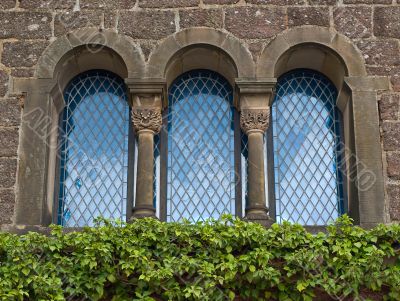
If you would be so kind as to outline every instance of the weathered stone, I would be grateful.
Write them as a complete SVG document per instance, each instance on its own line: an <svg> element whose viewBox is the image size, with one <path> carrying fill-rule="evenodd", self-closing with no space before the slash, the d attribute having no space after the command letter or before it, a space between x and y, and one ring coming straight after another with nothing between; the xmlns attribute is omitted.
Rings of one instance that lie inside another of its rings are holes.
<svg viewBox="0 0 400 301"><path fill-rule="evenodd" d="M9 76L6 71L0 70L0 97L1 97L5 96L8 90Z"/></svg>
<svg viewBox="0 0 400 301"><path fill-rule="evenodd" d="M389 39L381 39L377 40L361 40L357 45L363 54L365 60L367 64L384 66L389 65L400 65L400 46L398 41Z"/></svg>
<svg viewBox="0 0 400 301"><path fill-rule="evenodd" d="M392 221L399 221L400 219L400 185L389 184L387 187L387 191L389 200L390 208L390 216Z"/></svg>
<svg viewBox="0 0 400 301"><path fill-rule="evenodd" d="M16 0L1 0L0 5L0 9L9 9L14 8L16 4Z"/></svg>
<svg viewBox="0 0 400 301"><path fill-rule="evenodd" d="M14 212L15 195L13 190L11 189L3 189L5 190L0 190L0 225L3 224L11 224Z"/></svg>
<svg viewBox="0 0 400 301"><path fill-rule="evenodd" d="M306 1L304 0L247 0L248 3L257 4L263 4L280 5L284 6L289 5L302 5L306 4Z"/></svg>
<svg viewBox="0 0 400 301"><path fill-rule="evenodd" d="M395 180L399 180L400 178L400 151L398 152L387 152L387 172L389 177L395 179Z"/></svg>
<svg viewBox="0 0 400 301"><path fill-rule="evenodd" d="M288 22L289 26L312 25L325 26L329 26L329 12L326 8L304 7L289 7L287 12L288 14Z"/></svg>
<svg viewBox="0 0 400 301"><path fill-rule="evenodd" d="M202 26L216 28L221 28L223 25L223 19L222 10L218 9L206 9L208 10L200 9L196 9L194 10L185 10L180 12L180 27L183 28Z"/></svg>
<svg viewBox="0 0 400 301"><path fill-rule="evenodd" d="M146 62L149 58L149 56L151 53L155 48L157 44L156 42L152 41L147 41L140 43L140 46L145 57Z"/></svg>
<svg viewBox="0 0 400 301"><path fill-rule="evenodd" d="M140 1L139 2L139 7L150 8L163 8L184 7L191 7L198 6L200 2L199 0L170 0L166 1L154 0L142 0Z"/></svg>
<svg viewBox="0 0 400 301"><path fill-rule="evenodd" d="M380 118L383 120L398 120L400 116L400 95L392 94L383 94L379 102Z"/></svg>
<svg viewBox="0 0 400 301"><path fill-rule="evenodd" d="M286 28L286 15L284 9L279 7L269 8L243 7L238 7L236 8L229 8L226 10L225 23L225 28L235 35L241 38L255 39L260 38L267 38L272 37Z"/></svg>
<svg viewBox="0 0 400 301"><path fill-rule="evenodd" d="M264 47L264 43L259 41L249 41L248 44L248 48L252 54L253 58L254 61L257 62L257 60L261 53Z"/></svg>
<svg viewBox="0 0 400 301"><path fill-rule="evenodd" d="M1 61L5 66L12 67L33 67L37 62L40 57L47 46L49 42L37 41L22 41L20 42L10 42L4 43L3 48L3 52L2 56Z"/></svg>
<svg viewBox="0 0 400 301"><path fill-rule="evenodd" d="M20 105L18 100L14 98L13 99L1 100L0 103L0 126L6 126L6 127L19 125L20 123Z"/></svg>
<svg viewBox="0 0 400 301"><path fill-rule="evenodd" d="M80 0L80 8L83 9L106 9L104 10L112 9L132 9L135 5L136 4L136 0L112 0L114 1L106 0Z"/></svg>
<svg viewBox="0 0 400 301"><path fill-rule="evenodd" d="M16 157L17 155L18 141L18 129L16 128L0 128L0 157Z"/></svg>
<svg viewBox="0 0 400 301"><path fill-rule="evenodd" d="M51 29L50 24L52 20L52 17L50 13L34 12L13 12L0 12L0 38L13 38L32 39L49 38L51 35Z"/></svg>
<svg viewBox="0 0 400 301"><path fill-rule="evenodd" d="M377 36L400 38L400 7L376 7L374 13L374 34Z"/></svg>
<svg viewBox="0 0 400 301"><path fill-rule="evenodd" d="M35 69L33 68L12 68L11 70L11 74L13 77L20 78L30 78L34 76Z"/></svg>
<svg viewBox="0 0 400 301"><path fill-rule="evenodd" d="M0 158L0 189L8 188L12 188L14 186L16 178L17 163L17 159L5 158Z"/></svg>
<svg viewBox="0 0 400 301"><path fill-rule="evenodd" d="M76 0L20 0L19 8L30 9L51 9L49 10L56 9L73 9L76 3Z"/></svg>
<svg viewBox="0 0 400 301"><path fill-rule="evenodd" d="M400 149L400 122L383 122L382 126L383 132L383 141L384 149L388 151L396 151Z"/></svg>
<svg viewBox="0 0 400 301"><path fill-rule="evenodd" d="M336 8L333 15L334 19L334 24L337 30L342 33L351 38L363 38L370 37L372 33L372 7L359 6L361 7L344 7Z"/></svg>
<svg viewBox="0 0 400 301"><path fill-rule="evenodd" d="M397 92L400 92L400 66L377 66L379 67L372 66L368 66L367 69L368 73L372 75L385 76L389 76L390 78L393 90Z"/></svg>
<svg viewBox="0 0 400 301"><path fill-rule="evenodd" d="M310 5L333 5L337 4L338 0L310 0L308 1Z"/></svg>
<svg viewBox="0 0 400 301"><path fill-rule="evenodd" d="M102 15L102 11L86 11L82 12L67 12L58 14L55 16L54 27L54 31L56 36L62 35L68 33L75 29L82 28L94 27L99 28L101 23Z"/></svg>
<svg viewBox="0 0 400 301"><path fill-rule="evenodd" d="M392 4L392 0L343 0L343 3L346 4Z"/></svg>
<svg viewBox="0 0 400 301"><path fill-rule="evenodd" d="M206 4L216 4L220 5L231 4L235 4L239 2L241 0L203 0L203 3Z"/></svg>
<svg viewBox="0 0 400 301"><path fill-rule="evenodd" d="M174 12L170 11L142 11L134 12L128 11L130 12L121 12L118 28L120 32L130 36L134 38L147 39L159 39L167 36L175 32L175 16Z"/></svg>

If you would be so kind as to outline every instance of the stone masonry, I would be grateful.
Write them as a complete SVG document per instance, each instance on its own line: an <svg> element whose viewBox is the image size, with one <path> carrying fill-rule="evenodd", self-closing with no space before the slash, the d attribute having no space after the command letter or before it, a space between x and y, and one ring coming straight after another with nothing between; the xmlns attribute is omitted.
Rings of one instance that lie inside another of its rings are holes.
<svg viewBox="0 0 400 301"><path fill-rule="evenodd" d="M88 27L103 29L110 29L133 38L140 47L145 61L160 42L168 36L185 28L202 26L215 28L234 35L249 49L256 61L262 50L276 35L289 28L304 25L312 25L325 27L345 35L357 46L365 61L369 75L389 76L391 81L391 90L381 94L379 98L380 126L385 182L385 196L390 208L390 221L400 221L400 0L164 0L0 0L0 225L12 224L16 194L16 177L18 162L19 129L24 96L11 93L12 78L26 78L33 77L36 64L42 53L56 38L76 29Z"/></svg>

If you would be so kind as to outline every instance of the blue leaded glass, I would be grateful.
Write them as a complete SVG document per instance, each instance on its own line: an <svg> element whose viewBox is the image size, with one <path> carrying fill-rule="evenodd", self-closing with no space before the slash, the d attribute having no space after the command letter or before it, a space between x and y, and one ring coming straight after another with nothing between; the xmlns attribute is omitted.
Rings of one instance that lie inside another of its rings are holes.
<svg viewBox="0 0 400 301"><path fill-rule="evenodd" d="M60 136L60 183L58 220L59 224L68 227L79 227L93 224L93 218L100 217L126 219L127 197L128 138L129 128L129 109L124 82L119 77L104 71L91 71L74 78L65 90L64 95L66 106L62 115L62 132Z"/></svg>
<svg viewBox="0 0 400 301"><path fill-rule="evenodd" d="M167 221L178 221L184 218L194 222L210 218L219 218L221 214L226 213L235 214L235 177L234 154L234 109L232 105L233 94L231 85L218 74L205 70L196 70L183 75L174 82L169 93L168 140L167 181Z"/></svg>
<svg viewBox="0 0 400 301"><path fill-rule="evenodd" d="M281 77L278 82L275 99L272 107L275 187L276 205L276 217L278 222L285 220L306 225L325 225L339 216L343 211L343 191L342 174L339 168L341 141L341 118L340 113L336 106L337 92L336 88L325 76L310 70L297 70Z"/></svg>

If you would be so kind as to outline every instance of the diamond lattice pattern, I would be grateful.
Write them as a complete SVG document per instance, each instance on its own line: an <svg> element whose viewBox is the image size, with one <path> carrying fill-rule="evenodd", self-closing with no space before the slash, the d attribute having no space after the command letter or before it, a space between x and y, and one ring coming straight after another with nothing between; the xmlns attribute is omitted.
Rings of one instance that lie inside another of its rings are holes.
<svg viewBox="0 0 400 301"><path fill-rule="evenodd" d="M342 209L342 185L341 174L338 166L340 142L340 116L335 104L337 93L335 88L331 82L320 74L306 70L301 70L286 75L278 82L276 96L272 109L273 122L275 186L275 190L277 206L277 222L285 220L306 225L324 225L337 218Z"/></svg>
<svg viewBox="0 0 400 301"><path fill-rule="evenodd" d="M93 224L93 218L100 217L125 219L126 213L127 183L128 149L129 114L124 83L121 79L109 73L101 71L93 71L75 78L66 89L64 94L66 105L63 114L61 141L61 161L59 223L67 227L79 227Z"/></svg>
<svg viewBox="0 0 400 301"><path fill-rule="evenodd" d="M169 95L170 103L168 121L168 176L167 199L167 221L178 221L184 218L194 222L211 218L219 218L222 213L235 213L235 180L234 157L234 132L232 98L232 89L228 82L217 74L209 71L195 71L185 74L174 82Z"/></svg>

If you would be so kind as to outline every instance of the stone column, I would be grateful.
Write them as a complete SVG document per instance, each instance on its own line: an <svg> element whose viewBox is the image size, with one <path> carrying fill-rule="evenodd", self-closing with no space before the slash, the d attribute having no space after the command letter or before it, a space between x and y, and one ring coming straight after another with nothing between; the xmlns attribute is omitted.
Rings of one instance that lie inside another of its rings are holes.
<svg viewBox="0 0 400 301"><path fill-rule="evenodd" d="M132 113L132 119L138 141L138 156L137 169L136 192L135 205L133 209L133 218L150 217L155 217L155 209L153 203L153 192L154 162L154 135L158 134L161 129L162 121L161 110L158 108L133 108Z"/></svg>
<svg viewBox="0 0 400 301"><path fill-rule="evenodd" d="M273 89L276 83L276 79L257 79L253 80L245 79L237 79L236 82L239 94L240 122L242 130L248 137L248 202L245 213L245 219L253 222L257 222L265 226L270 226L273 222L268 213L268 208L266 204L266 197L265 184L266 178L264 166L264 135L269 126L270 114L270 107L272 100Z"/></svg>
<svg viewBox="0 0 400 301"><path fill-rule="evenodd" d="M153 199L154 191L153 187L154 173L154 136L158 134L162 127L162 116L161 112L163 107L165 107L166 95L166 84L164 79L147 78L143 79L128 78L124 81L127 83L130 93L130 99L132 106L132 120L138 145L138 156L136 182L136 191L135 202L131 218L156 217Z"/></svg>

